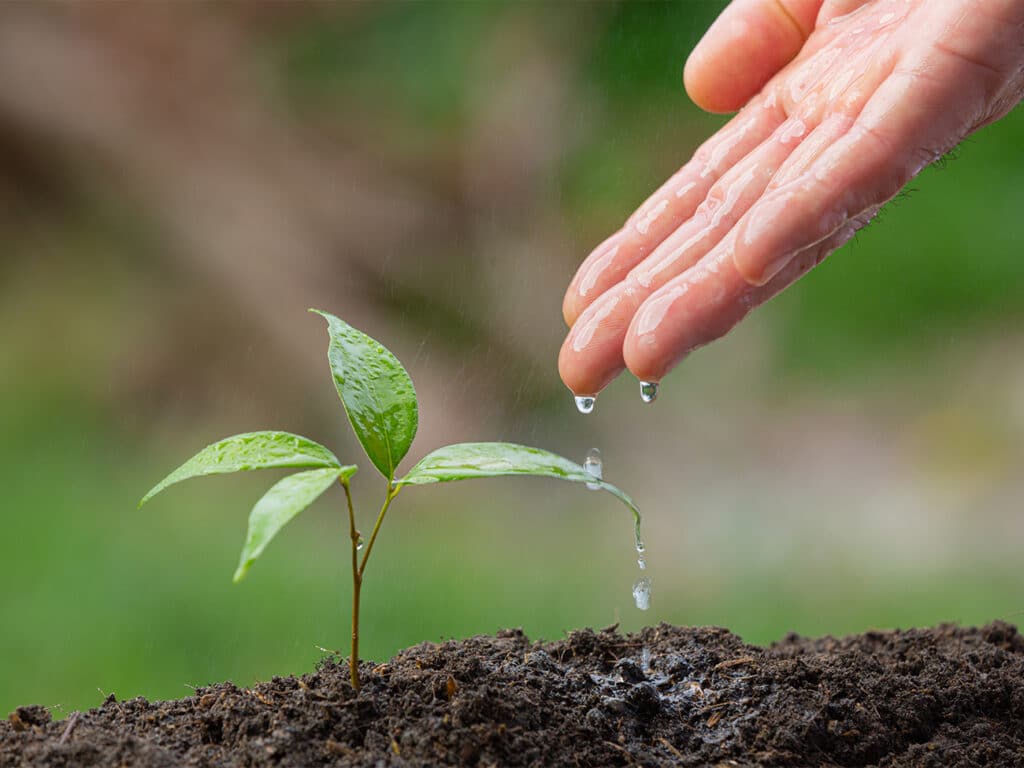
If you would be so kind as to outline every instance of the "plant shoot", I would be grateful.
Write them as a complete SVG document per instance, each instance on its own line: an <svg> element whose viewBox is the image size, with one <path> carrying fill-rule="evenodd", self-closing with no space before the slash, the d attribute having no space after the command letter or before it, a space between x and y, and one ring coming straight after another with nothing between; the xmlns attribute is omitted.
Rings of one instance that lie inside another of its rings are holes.
<svg viewBox="0 0 1024 768"><path fill-rule="evenodd" d="M372 551L390 506L404 487L485 477L529 475L572 481L611 493L633 511L635 543L640 551L640 515L630 497L596 473L553 453L516 444L492 442L451 444L429 453L400 478L395 471L412 444L418 426L418 402L411 378L396 357L383 345L329 313L311 309L327 321L329 337L328 360L334 383L349 421L368 458L385 480L382 504L365 542L358 526L349 485L357 466L343 463L327 448L305 437L281 431L252 432L226 438L200 451L149 491L138 506L173 484L193 477L268 468L302 469L276 483L251 509L246 538L233 580L238 583L282 527L337 482L344 492L350 543L353 592L350 668L352 687L359 691L358 654L361 587Z"/></svg>

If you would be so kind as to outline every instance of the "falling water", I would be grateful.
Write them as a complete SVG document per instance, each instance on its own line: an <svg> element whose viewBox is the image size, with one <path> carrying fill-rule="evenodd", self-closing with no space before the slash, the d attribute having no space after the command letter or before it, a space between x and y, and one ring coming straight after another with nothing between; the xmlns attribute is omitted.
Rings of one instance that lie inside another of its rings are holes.
<svg viewBox="0 0 1024 768"><path fill-rule="evenodd" d="M650 578L646 576L642 576L634 584L632 592L637 608L641 610L648 610L650 604L651 584ZM646 570L647 565L645 556L646 548L644 543L640 535L639 525L639 521L637 521L634 533L634 537L635 549L637 553L637 565L641 571Z"/></svg>
<svg viewBox="0 0 1024 768"><path fill-rule="evenodd" d="M650 605L651 581L645 574L634 583L632 592L637 608L641 610L648 610ZM641 537L639 512L628 498L627 502L632 509L634 516L634 541L637 554L637 565L642 572L646 570L645 546ZM597 481L603 480L603 464L600 452L597 448L591 448L584 460L583 469ZM574 395L576 406L580 413L589 414L594 410L596 397L588 395ZM641 397L646 404L656 400L658 387L657 382L641 382ZM602 486L596 482L587 482L586 487L591 490L599 490Z"/></svg>
<svg viewBox="0 0 1024 768"><path fill-rule="evenodd" d="M651 587L651 582L649 578L645 576L637 580L634 585L632 591L636 606L639 610L648 610L650 605Z"/></svg>

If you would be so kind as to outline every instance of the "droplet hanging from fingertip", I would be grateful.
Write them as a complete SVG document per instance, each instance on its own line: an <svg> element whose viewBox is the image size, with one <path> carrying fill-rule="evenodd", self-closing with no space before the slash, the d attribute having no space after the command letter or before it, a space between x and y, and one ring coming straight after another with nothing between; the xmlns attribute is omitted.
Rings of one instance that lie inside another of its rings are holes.
<svg viewBox="0 0 1024 768"><path fill-rule="evenodd" d="M590 414L594 409L596 401L596 397L587 395L577 395L575 398L575 403L579 412L583 414Z"/></svg>

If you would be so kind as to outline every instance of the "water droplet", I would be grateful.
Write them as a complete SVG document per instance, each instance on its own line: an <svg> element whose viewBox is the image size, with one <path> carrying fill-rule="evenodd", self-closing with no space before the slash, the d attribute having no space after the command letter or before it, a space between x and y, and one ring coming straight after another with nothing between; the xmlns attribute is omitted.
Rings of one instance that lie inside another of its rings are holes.
<svg viewBox="0 0 1024 768"><path fill-rule="evenodd" d="M637 559L637 564L640 570L646 570L647 565L645 557L641 554Z"/></svg>
<svg viewBox="0 0 1024 768"><path fill-rule="evenodd" d="M600 451L596 448L591 448L584 461L583 466L584 470L595 478L601 481L603 474L603 465ZM586 487L591 490L600 490L601 486L596 483L587 482Z"/></svg>
<svg viewBox="0 0 1024 768"><path fill-rule="evenodd" d="M636 607L641 610L648 610L650 605L651 587L651 580L646 577L642 577L635 582L632 592L635 601Z"/></svg>
<svg viewBox="0 0 1024 768"><path fill-rule="evenodd" d="M591 413L594 409L596 397L587 395L579 395L575 397L575 403L577 408L580 413L585 414Z"/></svg>
<svg viewBox="0 0 1024 768"><path fill-rule="evenodd" d="M365 544L364 540L360 535L357 540L356 546L356 550L359 551L363 549Z"/></svg>
<svg viewBox="0 0 1024 768"><path fill-rule="evenodd" d="M655 382L640 381L640 392L641 398L644 403L651 403L657 399L659 384Z"/></svg>

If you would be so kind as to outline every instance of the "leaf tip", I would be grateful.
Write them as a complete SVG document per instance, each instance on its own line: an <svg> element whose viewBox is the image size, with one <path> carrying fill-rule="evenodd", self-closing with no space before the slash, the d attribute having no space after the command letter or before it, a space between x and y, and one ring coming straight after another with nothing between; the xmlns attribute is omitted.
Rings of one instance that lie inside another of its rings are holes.
<svg viewBox="0 0 1024 768"><path fill-rule="evenodd" d="M158 485L147 492L140 500L137 505L137 510L141 509L144 505L163 489Z"/></svg>
<svg viewBox="0 0 1024 768"><path fill-rule="evenodd" d="M233 583L236 584L240 583L245 577L253 561L252 560L248 560L242 562L238 567L235 572L232 579Z"/></svg>

